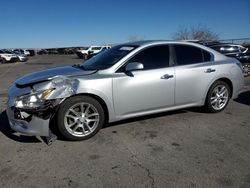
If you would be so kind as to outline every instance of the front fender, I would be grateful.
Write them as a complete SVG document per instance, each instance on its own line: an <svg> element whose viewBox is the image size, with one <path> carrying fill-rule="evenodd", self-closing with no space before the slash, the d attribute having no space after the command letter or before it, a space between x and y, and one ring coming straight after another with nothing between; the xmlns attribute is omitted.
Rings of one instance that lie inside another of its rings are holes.
<svg viewBox="0 0 250 188"><path fill-rule="evenodd" d="M76 95L84 95L84 94L97 96L99 98L103 100L106 105L108 111L109 117L109 122L111 122L115 121L115 114L113 106L112 98L112 94L111 96L108 96L102 92L101 91L89 88L79 88L79 90L77 90Z"/></svg>

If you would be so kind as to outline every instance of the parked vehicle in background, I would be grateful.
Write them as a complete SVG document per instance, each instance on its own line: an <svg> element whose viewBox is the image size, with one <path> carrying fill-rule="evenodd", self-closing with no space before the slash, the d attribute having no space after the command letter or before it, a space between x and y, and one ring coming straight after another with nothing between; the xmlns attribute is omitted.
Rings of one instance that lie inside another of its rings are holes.
<svg viewBox="0 0 250 188"><path fill-rule="evenodd" d="M48 54L48 51L44 49L42 49L36 52L38 53L36 54L41 55Z"/></svg>
<svg viewBox="0 0 250 188"><path fill-rule="evenodd" d="M4 50L0 50L0 59L1 63L6 63L11 62L9 63L16 62L19 60L16 54L11 53L7 52Z"/></svg>
<svg viewBox="0 0 250 188"><path fill-rule="evenodd" d="M100 50L96 51L95 53L91 53L91 52L87 55L87 59L89 59L104 51L111 48L110 46L102 46Z"/></svg>
<svg viewBox="0 0 250 188"><path fill-rule="evenodd" d="M94 54L98 53L104 49L107 49L111 47L109 46L92 46L88 47L84 47L81 49L76 51L77 56L82 59L87 59L89 54Z"/></svg>
<svg viewBox="0 0 250 188"><path fill-rule="evenodd" d="M31 49L27 50L30 54L30 56L34 56L35 54L35 50L29 50Z"/></svg>
<svg viewBox="0 0 250 188"><path fill-rule="evenodd" d="M27 56L30 56L30 52L28 50L24 49L14 49L13 51L18 54L23 54Z"/></svg>
<svg viewBox="0 0 250 188"><path fill-rule="evenodd" d="M59 54L58 49L54 48L50 49L45 49L47 50L49 55L55 55Z"/></svg>
<svg viewBox="0 0 250 188"><path fill-rule="evenodd" d="M64 54L74 54L74 49L68 48L70 49L66 49L64 50Z"/></svg>
<svg viewBox="0 0 250 188"><path fill-rule="evenodd" d="M74 50L71 48L59 48L57 49L58 53L58 54L62 55L66 55L67 53L67 55L70 54L74 54Z"/></svg>
<svg viewBox="0 0 250 188"><path fill-rule="evenodd" d="M28 57L24 54L20 54L16 52L9 50L1 50L5 52L5 53L12 54L13 54L17 56L19 62L24 62L28 60Z"/></svg>
<svg viewBox="0 0 250 188"><path fill-rule="evenodd" d="M246 47L240 45L234 44L226 44L220 43L222 44L211 45L207 45L211 48L229 57L232 57L238 59L242 64L244 72L244 76L246 76L250 75L250 49Z"/></svg>
<svg viewBox="0 0 250 188"><path fill-rule="evenodd" d="M10 125L13 130L28 135L49 136L51 126L55 126L67 140L80 140L87 139L95 135L105 123L118 121L124 119L196 106L205 107L209 112L216 113L225 109L230 99L236 99L244 87L244 79L240 62L236 59L227 57L205 46L197 44L184 42L156 41L143 41L139 42L127 43L115 46L80 64L71 66L58 67L29 74L17 80L9 88L8 94L7 113Z"/></svg>
<svg viewBox="0 0 250 188"><path fill-rule="evenodd" d="M101 47L95 46L97 47L92 47L90 51L89 50L89 54L96 54L104 50L111 48L110 46L99 46Z"/></svg>
<svg viewBox="0 0 250 188"><path fill-rule="evenodd" d="M13 51L9 53L15 54L18 58L20 62L26 62L28 59L27 55L23 54L20 54L16 52Z"/></svg>
<svg viewBox="0 0 250 188"><path fill-rule="evenodd" d="M77 50L76 49L76 54L79 58L83 59L87 59L87 56L89 52L90 47L81 47L81 49Z"/></svg>

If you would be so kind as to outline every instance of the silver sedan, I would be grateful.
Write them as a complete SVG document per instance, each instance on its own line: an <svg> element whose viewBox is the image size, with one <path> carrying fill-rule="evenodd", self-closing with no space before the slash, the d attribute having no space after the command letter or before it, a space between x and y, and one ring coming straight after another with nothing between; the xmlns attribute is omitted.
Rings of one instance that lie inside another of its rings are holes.
<svg viewBox="0 0 250 188"><path fill-rule="evenodd" d="M142 41L117 45L78 65L59 67L29 74L19 79L9 88L8 97L9 97L7 111L10 125L13 130L28 135L48 136L55 126L67 140L81 140L89 138L96 134L104 124L128 118L196 106L205 107L207 111L215 113L223 110L227 105L230 99L236 98L242 90L244 83L241 64L235 59L229 58L207 47L197 44L185 42L155 41Z"/></svg>

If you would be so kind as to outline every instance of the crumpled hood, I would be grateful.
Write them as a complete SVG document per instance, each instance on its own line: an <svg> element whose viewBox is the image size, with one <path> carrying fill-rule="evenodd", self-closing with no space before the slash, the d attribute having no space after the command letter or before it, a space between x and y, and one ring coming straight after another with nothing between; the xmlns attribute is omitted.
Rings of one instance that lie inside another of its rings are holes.
<svg viewBox="0 0 250 188"><path fill-rule="evenodd" d="M16 85L20 87L24 87L38 83L49 80L51 78L55 76L63 75L66 76L86 75L92 74L96 72L97 71L90 70L92 71L85 71L75 67L69 66L65 66L61 67L58 67L40 71L28 74L20 78L15 81Z"/></svg>

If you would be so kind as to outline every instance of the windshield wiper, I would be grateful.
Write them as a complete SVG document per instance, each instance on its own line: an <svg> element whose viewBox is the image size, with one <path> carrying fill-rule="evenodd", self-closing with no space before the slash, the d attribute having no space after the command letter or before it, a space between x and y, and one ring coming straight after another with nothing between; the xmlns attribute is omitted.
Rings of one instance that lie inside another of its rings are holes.
<svg viewBox="0 0 250 188"><path fill-rule="evenodd" d="M87 69L82 65L78 64L74 64L74 65L71 66L77 68L78 68L82 70L89 71L98 71L98 69Z"/></svg>
<svg viewBox="0 0 250 188"><path fill-rule="evenodd" d="M71 66L77 68L78 68L82 70L86 70L84 67L79 64L75 64Z"/></svg>

